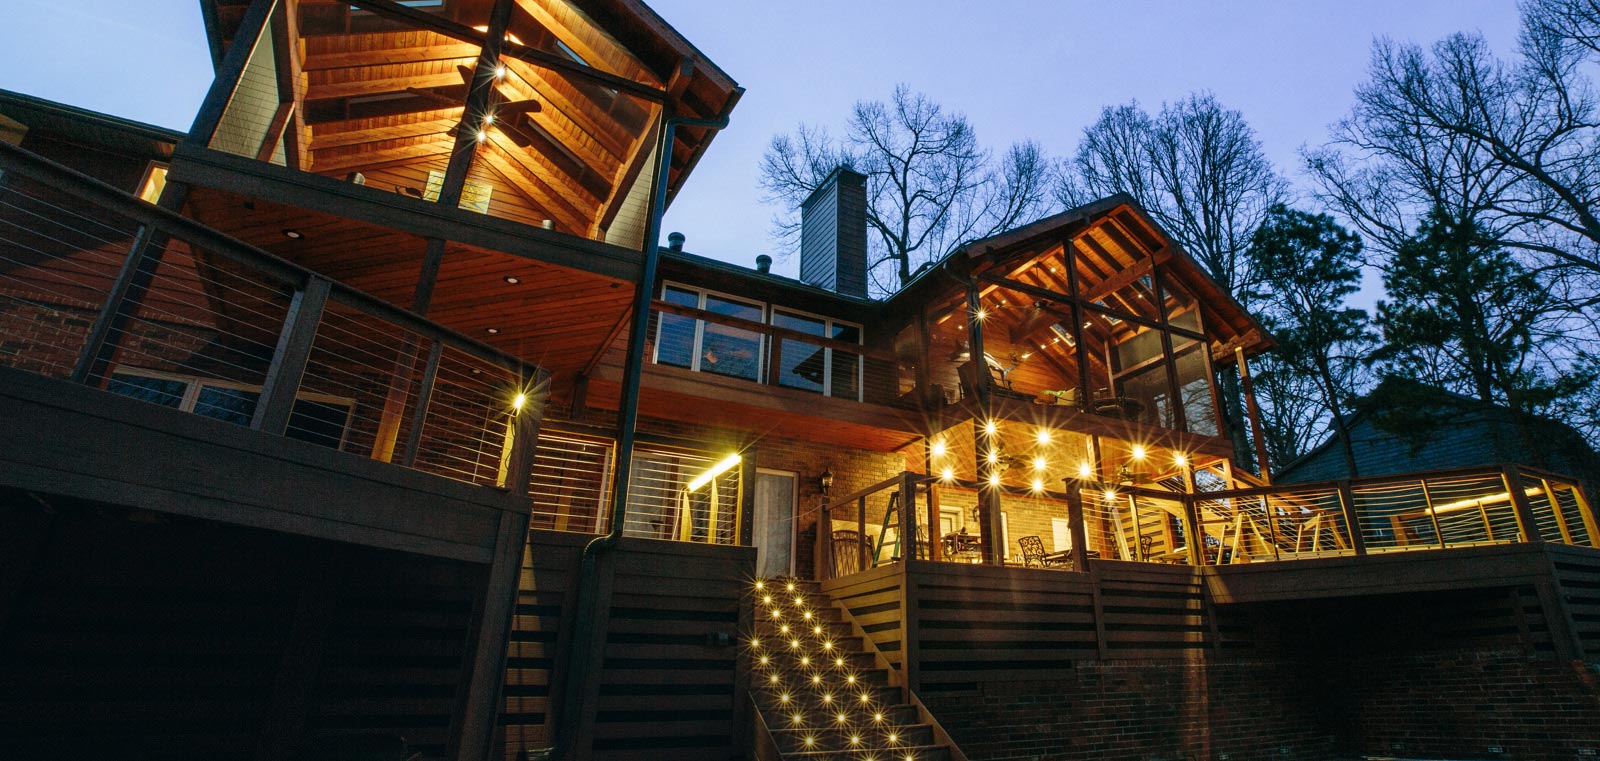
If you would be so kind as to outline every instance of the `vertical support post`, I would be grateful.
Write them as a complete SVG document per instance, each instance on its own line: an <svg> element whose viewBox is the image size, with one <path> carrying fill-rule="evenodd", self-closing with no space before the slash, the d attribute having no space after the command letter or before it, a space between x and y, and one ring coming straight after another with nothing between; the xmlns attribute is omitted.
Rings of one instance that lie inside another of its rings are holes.
<svg viewBox="0 0 1600 761"><path fill-rule="evenodd" d="M831 509L827 495L823 495L818 515L817 526L817 539L815 543L814 576L819 581L825 581L832 578L832 530Z"/></svg>
<svg viewBox="0 0 1600 761"><path fill-rule="evenodd" d="M1419 480L1426 508L1431 520L1440 548L1447 548L1447 542L1439 522L1431 492L1426 479Z"/></svg>
<svg viewBox="0 0 1600 761"><path fill-rule="evenodd" d="M1279 543L1278 539L1276 518L1273 507L1267 495L1259 496L1262 512L1263 520L1267 523L1271 545L1273 550L1274 560L1281 560Z"/></svg>
<svg viewBox="0 0 1600 761"><path fill-rule="evenodd" d="M442 341L434 340L430 348L426 362L416 404L413 413L413 424L409 433L405 449L398 464L407 467L413 467L421 447L421 442L435 384L444 345Z"/></svg>
<svg viewBox="0 0 1600 761"><path fill-rule="evenodd" d="M1067 490L1067 499L1069 530L1072 546L1074 571L1087 574L1089 570L1090 560L1086 527L1084 521L1085 514L1082 497L1083 482L1074 478L1063 479Z"/></svg>
<svg viewBox="0 0 1600 761"><path fill-rule="evenodd" d="M530 512L525 509L508 509L501 513L494 551L482 599L474 646L465 682L460 689L449 745L452 757L461 761L483 761L488 758L505 678L506 649L510 636L519 589L518 585L526 547ZM515 495L525 493L527 476L523 475L519 478L521 490L511 489ZM531 451L531 447L518 440L514 445L514 453L519 446Z"/></svg>
<svg viewBox="0 0 1600 761"><path fill-rule="evenodd" d="M1570 545L1575 544L1568 522L1557 499L1551 483L1547 478L1540 477L1540 483L1557 524L1563 543Z"/></svg>
<svg viewBox="0 0 1600 761"><path fill-rule="evenodd" d="M934 562L941 562L943 550L942 537L937 535L939 528L940 500L937 484L931 481L927 485L927 522L929 537L929 561Z"/></svg>
<svg viewBox="0 0 1600 761"><path fill-rule="evenodd" d="M1182 501L1186 523L1188 561L1192 567L1199 567L1205 564L1204 542L1205 538L1196 496L1196 487L1192 461L1186 460L1182 468L1183 481L1185 492Z"/></svg>
<svg viewBox="0 0 1600 761"><path fill-rule="evenodd" d="M902 562L898 564L900 575L900 610L902 626L902 667L906 688L910 694L920 691L920 632L917 570L918 566L911 561L915 559L915 510L904 509L901 514L910 518L902 518L902 526L912 531L913 551L911 555L906 555L902 538ZM900 491L903 500L908 486L913 484L912 474L905 473L900 483Z"/></svg>
<svg viewBox="0 0 1600 761"><path fill-rule="evenodd" d="M1139 511L1137 494L1130 492L1127 497L1134 530L1134 545L1129 554L1133 555L1132 559L1138 562L1145 562L1142 522Z"/></svg>
<svg viewBox="0 0 1600 761"><path fill-rule="evenodd" d="M918 516L915 502L916 488L916 474L903 471L898 488L898 499L901 509L903 530L902 537L902 554L903 562L920 559L918 528ZM909 554L905 549L907 541L910 548Z"/></svg>
<svg viewBox="0 0 1600 761"><path fill-rule="evenodd" d="M1516 517L1523 542L1536 542L1542 540L1531 506L1526 494L1524 482L1518 467L1514 465L1506 465L1502 467L1502 478Z"/></svg>
<svg viewBox="0 0 1600 761"><path fill-rule="evenodd" d="M739 502L736 511L736 524L733 538L737 546L753 546L753 512L755 508L756 490L758 475L757 464L760 460L756 446L752 445L744 449L741 469Z"/></svg>
<svg viewBox="0 0 1600 761"><path fill-rule="evenodd" d="M1579 482L1569 485L1590 541L1591 546L1600 548L1600 522L1597 522L1596 518L1583 486Z"/></svg>
<svg viewBox="0 0 1600 761"><path fill-rule="evenodd" d="M1341 508L1350 538L1351 544L1357 556L1363 556L1367 554L1364 534L1359 519L1352 487L1350 480L1341 480L1337 482L1337 487Z"/></svg>
<svg viewBox="0 0 1600 761"><path fill-rule="evenodd" d="M1253 390L1253 383L1242 348L1235 346L1235 356L1243 393L1245 397L1260 474L1264 483L1271 484L1269 459L1265 443L1264 432L1259 405Z"/></svg>
<svg viewBox="0 0 1600 761"><path fill-rule="evenodd" d="M1166 306L1165 290L1160 277L1160 268L1155 261L1155 256L1153 251L1150 255L1151 279L1155 295L1161 333L1160 337L1173 415L1173 429L1188 432L1187 415L1176 371L1176 358L1173 350L1169 319Z"/></svg>
<svg viewBox="0 0 1600 761"><path fill-rule="evenodd" d="M978 400L978 417L974 422L975 449L980 479L978 501L983 562L990 565L1003 565L1003 559L1000 488L993 483L998 473L997 466L988 462L987 454L997 443L999 432L990 437L984 429L993 420L993 401L990 374L987 367L983 331L983 322L978 316L982 308L980 294L975 284L967 284L966 306L974 390Z"/></svg>
<svg viewBox="0 0 1600 761"><path fill-rule="evenodd" d="M1075 343L1077 359L1078 379L1077 384L1079 410L1091 410L1091 385L1089 379L1089 354L1083 336L1084 315L1079 287L1076 251L1074 239L1066 237L1063 241L1063 258L1067 273L1068 289L1070 293L1070 310L1072 317L1072 324L1069 332Z"/></svg>
<svg viewBox="0 0 1600 761"><path fill-rule="evenodd" d="M115 335L125 333L148 291L171 237L159 228L145 224L137 231L105 302L88 335L71 377L74 383L104 382L116 350ZM158 200L158 207L172 212L180 212L189 194L189 185L169 181Z"/></svg>
<svg viewBox="0 0 1600 761"><path fill-rule="evenodd" d="M274 435L283 435L291 418L294 404L331 289L329 280L314 275L309 277L304 287L296 291L289 307L251 424L252 428Z"/></svg>
<svg viewBox="0 0 1600 761"><path fill-rule="evenodd" d="M866 528L866 496L857 498L858 537L856 550L858 554L858 571L864 571L869 568L868 561L869 554L867 548L868 544ZM902 536L900 544L903 552L904 541Z"/></svg>
<svg viewBox="0 0 1600 761"><path fill-rule="evenodd" d="M514 495L522 496L528 493L531 482L531 469L536 452L545 404L549 395L550 373L542 368L536 370L531 387L525 391L526 401L516 415L513 441L509 455L505 488Z"/></svg>

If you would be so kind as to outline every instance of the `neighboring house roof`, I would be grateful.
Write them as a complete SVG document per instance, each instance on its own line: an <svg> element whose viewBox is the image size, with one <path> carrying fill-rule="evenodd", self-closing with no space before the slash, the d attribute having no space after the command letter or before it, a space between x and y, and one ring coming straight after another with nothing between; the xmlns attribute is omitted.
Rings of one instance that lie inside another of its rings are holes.
<svg viewBox="0 0 1600 761"><path fill-rule="evenodd" d="M1511 409L1413 381L1390 378L1356 404L1356 411L1346 419L1361 476L1387 475L1424 470L1502 464L1535 465L1581 479L1592 494L1600 487L1600 458L1580 433L1561 421L1539 416L1527 416L1528 434L1519 431ZM1349 477L1348 468L1340 443L1333 437L1278 469L1274 476L1277 482L1299 483ZM1411 434L1393 429L1413 425Z"/></svg>

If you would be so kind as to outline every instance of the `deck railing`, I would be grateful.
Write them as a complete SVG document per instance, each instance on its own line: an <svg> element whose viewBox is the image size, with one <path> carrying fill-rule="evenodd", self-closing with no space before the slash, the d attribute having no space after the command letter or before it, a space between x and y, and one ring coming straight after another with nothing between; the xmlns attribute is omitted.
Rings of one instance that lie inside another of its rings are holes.
<svg viewBox="0 0 1600 761"><path fill-rule="evenodd" d="M1600 547L1600 528L1582 487L1574 479L1533 468L1505 465L1324 482L1185 493L1141 487L1075 482L1077 491L1036 491L999 487L1008 563L1077 571L1088 567L1064 546L1072 521L1080 522L1088 559L1193 565L1230 565L1487 545L1535 542ZM819 578L843 576L910 556L898 546L898 536L917 536L917 559L965 563L982 562L984 536L963 536L962 552L949 552L952 536L927 538L940 504L966 506L978 503L978 484L940 481L908 472L832 501L822 512L817 543ZM1020 543L1024 536L1049 541L1042 555L1030 555ZM910 509L888 515L890 497ZM880 547L879 535L888 536L889 552Z"/></svg>
<svg viewBox="0 0 1600 761"><path fill-rule="evenodd" d="M178 409L471 483L525 490L535 441L547 378L546 372L413 314L9 144L0 143L0 364L88 385Z"/></svg>

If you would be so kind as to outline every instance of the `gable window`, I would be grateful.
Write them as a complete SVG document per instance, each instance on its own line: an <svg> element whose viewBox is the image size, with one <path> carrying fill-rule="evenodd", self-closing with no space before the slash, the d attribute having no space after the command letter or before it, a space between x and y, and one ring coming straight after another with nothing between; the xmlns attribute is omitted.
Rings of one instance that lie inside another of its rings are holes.
<svg viewBox="0 0 1600 761"><path fill-rule="evenodd" d="M488 213L492 189L490 185L468 181L464 184L458 208L484 214ZM430 170L423 194L424 201L437 202L441 192L445 173L439 170Z"/></svg>
<svg viewBox="0 0 1600 761"><path fill-rule="evenodd" d="M182 411L246 426L251 423L261 392L261 387L214 379L155 372L133 368L120 368L111 374L106 389L111 392ZM343 444L353 400L325 395L301 394L295 399L285 436L337 449Z"/></svg>
<svg viewBox="0 0 1600 761"><path fill-rule="evenodd" d="M168 165L164 163L151 161L138 187L137 196L142 200L152 204L158 203L167 181Z"/></svg>

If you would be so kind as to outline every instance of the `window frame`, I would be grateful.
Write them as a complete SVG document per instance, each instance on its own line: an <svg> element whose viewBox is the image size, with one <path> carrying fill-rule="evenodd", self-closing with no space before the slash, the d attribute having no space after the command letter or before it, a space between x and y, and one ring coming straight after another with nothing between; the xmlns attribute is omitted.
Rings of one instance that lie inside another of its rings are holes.
<svg viewBox="0 0 1600 761"><path fill-rule="evenodd" d="M110 369L105 377L109 380L120 374L153 379L185 383L185 389L175 410L216 420L221 419L196 412L197 403L204 388L208 387L249 392L259 394L263 392L263 386L235 381L148 369L143 367L118 365ZM295 400L345 406L347 411L345 422L341 429L338 445L333 448L341 450L348 439L355 408L355 398L303 391L296 394Z"/></svg>
<svg viewBox="0 0 1600 761"><path fill-rule="evenodd" d="M700 287L664 280L656 298L665 300L668 287L697 294L694 308L703 311L709 311L706 306L708 297L713 296L733 302L755 307L761 311L762 317L758 324L769 325L771 309L767 303ZM698 318L685 318L694 319L695 325L691 349L689 372L709 372L701 369L706 321ZM763 332L759 336L757 371L754 383L765 384L767 375L767 357L770 350L769 336ZM656 334L652 343L652 364L660 364L659 358L663 326L658 318L656 326ZM719 373L708 373L738 380L751 380L737 376Z"/></svg>
<svg viewBox="0 0 1600 761"><path fill-rule="evenodd" d="M773 320L779 312L792 316L823 321L824 325L824 338L831 340L840 340L832 337L834 326L839 325L856 328L857 336L856 345L864 346L864 327L859 324L789 307L772 304L768 310L768 324L777 327ZM832 394L833 368L833 348L829 346L820 346L824 351L823 388L820 394L829 398L844 398ZM861 401L863 394L865 355L856 352L857 359L855 377L856 396L851 401ZM773 385L801 391L807 390L783 385L780 380ZM770 365L771 343L766 347L769 357L765 364ZM773 336L774 340L785 340Z"/></svg>

